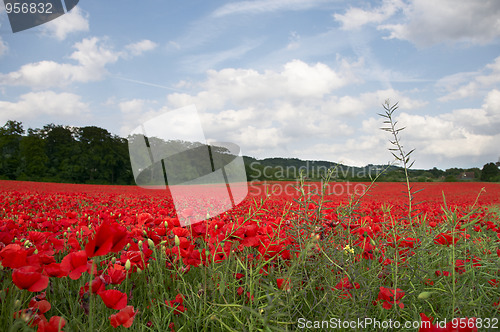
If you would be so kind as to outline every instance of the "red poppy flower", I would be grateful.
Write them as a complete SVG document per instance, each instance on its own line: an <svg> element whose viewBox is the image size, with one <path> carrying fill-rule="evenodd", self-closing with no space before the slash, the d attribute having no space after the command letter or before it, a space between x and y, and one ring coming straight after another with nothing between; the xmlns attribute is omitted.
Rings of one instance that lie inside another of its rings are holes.
<svg viewBox="0 0 500 332"><path fill-rule="evenodd" d="M351 289L355 288L358 289L360 288L360 284L358 283L354 283L354 285L349 281L348 277L345 277L334 287L339 290L347 289Z"/></svg>
<svg viewBox="0 0 500 332"><path fill-rule="evenodd" d="M89 241L85 247L85 250L88 256L89 257L100 256L108 254L110 252L117 252L121 250L129 241L128 234L127 230L123 227L119 225L115 224L102 223L93 237Z"/></svg>
<svg viewBox="0 0 500 332"><path fill-rule="evenodd" d="M452 244L455 244L459 239L458 235L453 236L449 234L445 233L439 233L434 240L434 243L437 244L446 245L448 246Z"/></svg>
<svg viewBox="0 0 500 332"><path fill-rule="evenodd" d="M121 284L126 277L126 274L123 266L116 264L114 265L109 267L107 271L107 276L108 274L109 278L108 282L111 284Z"/></svg>
<svg viewBox="0 0 500 332"><path fill-rule="evenodd" d="M123 309L127 304L127 295L117 290L104 290L106 291L102 291L98 294L102 299L105 305L109 308L119 310Z"/></svg>
<svg viewBox="0 0 500 332"><path fill-rule="evenodd" d="M0 261L4 267L13 268L13 269L21 267L27 264L26 260L28 252L18 244L10 244L3 248L0 252Z"/></svg>
<svg viewBox="0 0 500 332"><path fill-rule="evenodd" d="M38 292L44 289L48 286L49 278L41 273L42 269L32 266L24 266L13 270L12 275L12 281L18 288L22 289L26 289L31 292Z"/></svg>
<svg viewBox="0 0 500 332"><path fill-rule="evenodd" d="M397 304L400 308L404 308L404 304L400 301L401 299L405 294L405 292L400 289L399 288L395 290L390 288L384 287L380 287L380 290L376 301L372 302L375 306L379 300L380 301L384 302L382 304L383 308L387 309L387 310L391 309L394 304Z"/></svg>
<svg viewBox="0 0 500 332"><path fill-rule="evenodd" d="M164 302L168 305L167 306L174 308L174 315L179 315L187 310L183 305L183 302L184 298L182 294L177 294L174 300L168 301L166 301Z"/></svg>
<svg viewBox="0 0 500 332"><path fill-rule="evenodd" d="M65 270L68 274L71 279L75 280L79 278L83 272L88 271L88 259L87 254L84 250L80 250L82 251L73 252L69 254L64 257L61 263L61 268Z"/></svg>
<svg viewBox="0 0 500 332"><path fill-rule="evenodd" d="M98 276L100 277L96 277L91 283L91 292L95 294L99 294L100 292L105 291L106 282L104 280L102 276ZM88 283L87 284L88 286Z"/></svg>
<svg viewBox="0 0 500 332"><path fill-rule="evenodd" d="M62 328L66 325L66 320L63 318L59 316L52 316L49 321L43 320L38 324L38 332L62 332Z"/></svg>
<svg viewBox="0 0 500 332"><path fill-rule="evenodd" d="M277 284L278 288L283 290L290 291L291 286L290 284L290 280L288 279L284 279L278 278L277 280Z"/></svg>
<svg viewBox="0 0 500 332"><path fill-rule="evenodd" d="M50 263L50 264L43 266L43 268L46 274L50 277L55 277L60 278L64 277L68 275L68 270L67 270L61 266L61 263Z"/></svg>
<svg viewBox="0 0 500 332"><path fill-rule="evenodd" d="M132 324L137 313L137 311L134 311L134 307L132 306L126 306L117 313L112 315L109 317L110 323L114 328L117 328L118 326L122 326L126 328L129 328Z"/></svg>
<svg viewBox="0 0 500 332"><path fill-rule="evenodd" d="M40 294L33 297L30 301L28 306L39 314L43 314L50 310L51 309L51 305L46 299L46 293L44 292Z"/></svg>
<svg viewBox="0 0 500 332"><path fill-rule="evenodd" d="M435 273L437 277L438 275L438 277L442 275L445 276L450 276L450 272L448 271L444 271L436 270Z"/></svg>

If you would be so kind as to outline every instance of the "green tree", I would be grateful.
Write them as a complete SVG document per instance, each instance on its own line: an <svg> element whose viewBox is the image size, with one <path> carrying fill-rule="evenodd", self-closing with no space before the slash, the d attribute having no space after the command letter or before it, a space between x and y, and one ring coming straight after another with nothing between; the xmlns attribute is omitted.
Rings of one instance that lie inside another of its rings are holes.
<svg viewBox="0 0 500 332"><path fill-rule="evenodd" d="M497 165L496 164L491 162L484 165L481 172L481 178L479 178L483 181L498 181L500 176L500 171Z"/></svg>
<svg viewBox="0 0 500 332"><path fill-rule="evenodd" d="M38 135L32 131L28 131L28 136L23 137L20 142L20 166L23 173L29 180L41 180L47 175L49 159L46 154L45 146L46 142Z"/></svg>
<svg viewBox="0 0 500 332"><path fill-rule="evenodd" d="M49 176L58 181L80 182L84 179L81 176L81 167L78 162L81 154L73 133L69 127L57 126L53 124L45 125L41 132L42 137L45 137L46 146L46 153L49 159Z"/></svg>
<svg viewBox="0 0 500 332"><path fill-rule="evenodd" d="M20 172L19 166L20 156L20 143L24 130L21 122L8 120L4 126L0 128L0 174L10 179L16 179L16 178Z"/></svg>

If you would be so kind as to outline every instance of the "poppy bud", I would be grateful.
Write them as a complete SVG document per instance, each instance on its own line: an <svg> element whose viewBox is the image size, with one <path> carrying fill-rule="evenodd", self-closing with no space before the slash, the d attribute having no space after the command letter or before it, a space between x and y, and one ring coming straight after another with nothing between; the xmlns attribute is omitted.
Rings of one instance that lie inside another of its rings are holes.
<svg viewBox="0 0 500 332"><path fill-rule="evenodd" d="M125 270L128 271L129 271L131 267L131 263L130 259L127 259L126 263L125 264Z"/></svg>
<svg viewBox="0 0 500 332"><path fill-rule="evenodd" d="M165 228L168 228L168 221L165 221L164 224Z"/></svg>
<svg viewBox="0 0 500 332"><path fill-rule="evenodd" d="M138 243L139 250L141 250L143 246L143 242L141 239Z"/></svg>
<svg viewBox="0 0 500 332"><path fill-rule="evenodd" d="M116 257L112 257L111 262L113 264L117 263L116 262Z"/></svg>
<svg viewBox="0 0 500 332"><path fill-rule="evenodd" d="M148 245L150 248L154 248L155 246L155 245L153 241L153 240L148 238L147 243L148 241Z"/></svg>
<svg viewBox="0 0 500 332"><path fill-rule="evenodd" d="M418 297L419 300L426 300L431 296L432 292L423 292L419 294Z"/></svg>
<svg viewBox="0 0 500 332"><path fill-rule="evenodd" d="M174 239L175 243L175 246L180 246L180 240L178 236L176 234Z"/></svg>
<svg viewBox="0 0 500 332"><path fill-rule="evenodd" d="M137 268L137 273L140 274L142 273L142 270L139 268Z"/></svg>

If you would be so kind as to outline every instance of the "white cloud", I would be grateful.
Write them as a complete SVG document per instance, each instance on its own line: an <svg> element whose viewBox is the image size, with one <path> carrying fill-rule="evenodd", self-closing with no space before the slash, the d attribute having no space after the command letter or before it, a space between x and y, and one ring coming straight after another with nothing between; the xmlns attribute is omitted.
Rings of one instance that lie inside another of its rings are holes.
<svg viewBox="0 0 500 332"><path fill-rule="evenodd" d="M473 96L500 83L500 55L492 63L488 64L481 70L477 72L469 72L459 73L442 78L435 84L438 88L443 89L449 93L439 98L440 101L447 101L465 98Z"/></svg>
<svg viewBox="0 0 500 332"><path fill-rule="evenodd" d="M140 41L135 43L129 44L125 47L128 52L133 56L137 56L141 55L145 52L150 51L155 49L158 45L150 40L145 39L145 40Z"/></svg>
<svg viewBox="0 0 500 332"><path fill-rule="evenodd" d="M369 23L381 23L391 17L400 9L404 8L404 3L400 0L384 0L381 6L373 9L363 9L354 7L350 7L345 14L334 13L334 18L342 24L342 29L349 30L357 29Z"/></svg>
<svg viewBox="0 0 500 332"><path fill-rule="evenodd" d="M20 96L18 102L0 101L0 108L2 111L0 114L0 123L4 123L9 119L15 119L19 121L47 116L67 117L68 118L81 117L87 115L89 111L89 105L81 101L81 96L70 93L58 93L48 90L39 92L31 92Z"/></svg>
<svg viewBox="0 0 500 332"><path fill-rule="evenodd" d="M326 0L259 0L255 1L240 1L226 4L215 10L212 15L215 17L219 17L237 14L258 14L283 10L293 11L304 10L317 6L319 4L326 2Z"/></svg>
<svg viewBox="0 0 500 332"><path fill-rule="evenodd" d="M128 56L127 52L114 51L105 40L96 37L84 39L80 42L75 43L73 47L77 49L68 57L78 64L60 63L53 61L41 61L34 63L29 63L22 66L19 70L5 74L0 74L0 85L27 86L37 89L44 89L54 87L63 87L75 82L89 82L102 80L107 73L106 66L113 63L124 57ZM147 48L149 43L146 43L139 47Z"/></svg>
<svg viewBox="0 0 500 332"><path fill-rule="evenodd" d="M492 155L497 152L500 141L500 133L498 129L500 125L500 91L495 89L488 93L481 108L475 109L459 109L435 116L429 115L418 115L402 113L397 117L400 125L407 128L401 133L409 146L416 147L420 154L442 158L457 158L478 157L484 155Z"/></svg>
<svg viewBox="0 0 500 332"><path fill-rule="evenodd" d="M388 38L407 40L419 46L428 46L439 43L448 42L452 43L459 42L474 44L487 44L500 36L500 2L495 0L412 0L404 10L406 22L381 25L377 28L391 32Z"/></svg>
<svg viewBox="0 0 500 332"><path fill-rule="evenodd" d="M88 19L89 17L88 13L84 13L78 6L73 8L70 12L57 18L54 20L47 23L42 26L43 31L51 35L60 40L64 40L68 34L76 32L89 32L89 23Z"/></svg>
<svg viewBox="0 0 500 332"><path fill-rule="evenodd" d="M228 68L218 71L210 69L207 73L207 80L200 83L202 91L195 95L191 95L178 93L169 95L168 100L173 107L181 107L187 104L196 104L199 110L212 109L221 109L232 104L242 106L250 104L254 105L260 103L282 98L289 100L301 100L305 98L321 98L339 88L356 81L351 71L351 67L348 62L340 61L339 70L334 70L324 63L308 64L299 60L294 60L285 64L281 71L273 71L269 70L261 72L251 69L242 69Z"/></svg>
<svg viewBox="0 0 500 332"><path fill-rule="evenodd" d="M134 129L141 124L169 110L164 107L158 107L157 102L152 100L144 99L132 99L119 102L108 100L108 106L114 106L111 104L116 104L121 112L122 116L121 121L121 126L118 133L123 137L127 137L132 131Z"/></svg>
<svg viewBox="0 0 500 332"><path fill-rule="evenodd" d="M493 0L442 0L438 1L432 0L383 0L381 6L368 8L350 7L344 14L334 13L334 19L341 23L342 29L347 30L358 29L367 24L376 24L378 30L384 30L389 32L388 39L398 39L410 41L420 47L425 47L440 43L450 43L463 42L471 44L488 44L500 36L500 2ZM403 15L395 15L399 12Z"/></svg>
<svg viewBox="0 0 500 332"><path fill-rule="evenodd" d="M125 124L122 131L128 128L133 114L136 120L146 114L153 115L161 111L171 110L194 104L199 111L207 139L217 141L229 141L239 144L248 155L260 156L290 155L292 149L303 149L298 156L306 154L310 146L324 142L342 142L357 134L355 128L360 116L370 109L380 111L381 105L387 98L393 98L400 101L401 109L413 109L425 106L425 102L411 98L403 92L394 89L378 90L354 96L336 95L337 89L359 82L358 78L352 72L353 67L360 66L359 62L351 63L339 57L337 69L322 63L309 64L298 60L288 62L279 70L270 70L258 71L251 69L226 68L219 71L209 70L205 79L196 85L200 90L196 93L172 93L167 96L166 107L160 108L156 105L147 105L142 101L134 100L123 102L120 106ZM367 137L361 147L372 146L372 142ZM365 157L371 154L367 147L364 151Z"/></svg>

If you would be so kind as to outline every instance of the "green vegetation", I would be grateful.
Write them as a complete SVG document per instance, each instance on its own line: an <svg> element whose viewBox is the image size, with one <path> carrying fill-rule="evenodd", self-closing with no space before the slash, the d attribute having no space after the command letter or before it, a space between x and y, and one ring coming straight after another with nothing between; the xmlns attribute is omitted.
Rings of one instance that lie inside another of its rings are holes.
<svg viewBox="0 0 500 332"><path fill-rule="evenodd" d="M0 179L79 183L108 184L135 184L130 163L127 139L113 135L106 130L95 126L81 127L72 127L50 124L40 129L28 129L26 134L21 122L9 120L0 130ZM354 167L326 161L306 161L295 158L270 158L259 160L255 158L244 156L247 180L272 181L296 181L301 171L308 181L319 181L326 176L329 170L334 172L332 179L336 181L362 181L369 182L373 178L378 176L378 181L389 182L399 182L406 181L404 168L392 165L368 165L364 167ZM500 181L500 172L494 162L484 165L483 170L476 168L451 168L443 171L435 167L427 170L407 169L408 177L413 182L454 181ZM189 147L200 147L200 143L178 141L179 149ZM188 177L203 171L203 167L195 167ZM147 170L141 176L153 176ZM223 152L214 149L215 153L221 152L223 157ZM156 144L153 139L149 144Z"/></svg>

